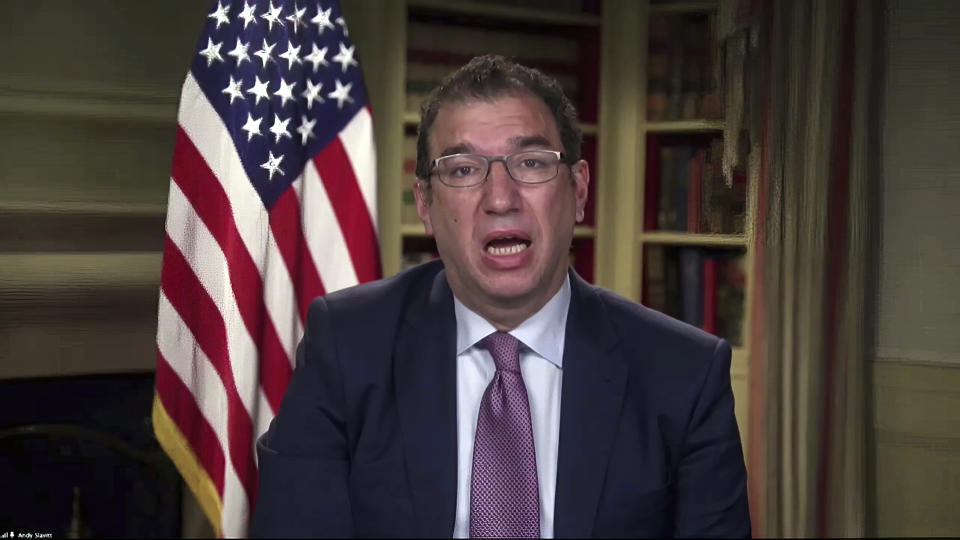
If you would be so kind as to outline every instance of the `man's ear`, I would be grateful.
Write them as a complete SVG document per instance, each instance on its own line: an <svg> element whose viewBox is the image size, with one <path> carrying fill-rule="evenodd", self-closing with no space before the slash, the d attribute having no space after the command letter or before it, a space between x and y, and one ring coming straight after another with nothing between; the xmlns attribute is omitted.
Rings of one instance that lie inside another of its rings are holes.
<svg viewBox="0 0 960 540"><path fill-rule="evenodd" d="M417 207L417 212L424 224L426 234L433 236L434 233L429 210L432 203L432 187L429 182L418 179L414 182L413 189Z"/></svg>
<svg viewBox="0 0 960 540"><path fill-rule="evenodd" d="M574 184L576 209L576 222L579 223L583 221L585 213L585 207L587 200L590 177L589 165L586 161L581 159L572 165L570 170Z"/></svg>

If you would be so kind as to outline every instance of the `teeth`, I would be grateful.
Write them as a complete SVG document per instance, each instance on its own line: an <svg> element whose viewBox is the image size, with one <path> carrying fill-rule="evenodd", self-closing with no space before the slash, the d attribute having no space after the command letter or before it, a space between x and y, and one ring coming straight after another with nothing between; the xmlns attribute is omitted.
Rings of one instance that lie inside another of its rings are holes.
<svg viewBox="0 0 960 540"><path fill-rule="evenodd" d="M502 247L488 246L487 249L488 253L495 256L500 256L511 255L516 254L521 252L527 248L527 244L523 243L518 243L511 246L506 247Z"/></svg>

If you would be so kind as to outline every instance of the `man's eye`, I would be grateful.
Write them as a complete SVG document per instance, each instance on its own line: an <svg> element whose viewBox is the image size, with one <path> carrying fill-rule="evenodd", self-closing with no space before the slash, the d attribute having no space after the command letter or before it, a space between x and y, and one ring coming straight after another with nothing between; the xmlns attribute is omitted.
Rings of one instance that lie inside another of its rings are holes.
<svg viewBox="0 0 960 540"><path fill-rule="evenodd" d="M470 175L476 171L476 168L471 166L460 166L452 169L449 176L458 177L465 177Z"/></svg>
<svg viewBox="0 0 960 540"><path fill-rule="evenodd" d="M528 158L521 161L521 166L525 168L540 168L544 166L544 163L540 160L532 158Z"/></svg>

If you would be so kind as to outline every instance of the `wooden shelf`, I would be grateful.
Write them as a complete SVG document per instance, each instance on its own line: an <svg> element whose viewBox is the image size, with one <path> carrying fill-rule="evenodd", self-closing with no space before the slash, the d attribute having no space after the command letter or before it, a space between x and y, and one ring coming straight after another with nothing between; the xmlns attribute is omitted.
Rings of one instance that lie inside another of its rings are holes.
<svg viewBox="0 0 960 540"><path fill-rule="evenodd" d="M165 216L167 209L167 204L141 203L113 203L91 202L45 202L23 201L0 201L0 213L7 214L47 214L72 215L123 216Z"/></svg>
<svg viewBox="0 0 960 540"><path fill-rule="evenodd" d="M743 235L727 235L693 234L683 232L661 231L652 231L642 233L640 237L641 243L650 244L694 246L734 248L747 248L747 237Z"/></svg>
<svg viewBox="0 0 960 540"><path fill-rule="evenodd" d="M177 120L177 97L118 91L61 90L57 88L37 88L9 86L0 83L0 114L21 114L97 120L105 120L176 125Z"/></svg>
<svg viewBox="0 0 960 540"><path fill-rule="evenodd" d="M691 133L714 132L722 132L724 128L724 122L721 120L678 120L675 121L646 122L643 126L643 130L647 133Z"/></svg>
<svg viewBox="0 0 960 540"><path fill-rule="evenodd" d="M575 226L574 231L574 238L596 238L596 229L592 226Z"/></svg>
<svg viewBox="0 0 960 540"><path fill-rule="evenodd" d="M402 224L400 230L402 237L419 238L425 238L429 236L424 232L424 228L422 224ZM596 238L596 233L595 228L591 226L576 226L574 229L574 238Z"/></svg>
<svg viewBox="0 0 960 540"><path fill-rule="evenodd" d="M718 2L715 0L692 0L686 1L659 4L651 2L650 9L651 14L674 14L697 13L710 13L718 10Z"/></svg>
<svg viewBox="0 0 960 540"><path fill-rule="evenodd" d="M9 295L17 291L25 293L38 289L45 290L66 290L80 288L117 288L159 285L162 253L157 251L143 252L100 252L24 253L0 254L0 290Z"/></svg>
<svg viewBox="0 0 960 540"><path fill-rule="evenodd" d="M411 111L406 111L403 115L403 122L404 126L415 127L419 126L420 116L419 112ZM584 135L596 136L598 132L598 125L593 123L581 123L580 126Z"/></svg>
<svg viewBox="0 0 960 540"><path fill-rule="evenodd" d="M600 26L602 17L592 14L567 12L545 9L539 9L516 7L483 2L468 2L461 0L407 0L407 8L413 8L453 14L469 15L510 20L529 23L565 26Z"/></svg>
<svg viewBox="0 0 960 540"><path fill-rule="evenodd" d="M402 236L405 237L420 238L424 238L428 236L425 232L423 224L402 224L400 230Z"/></svg>

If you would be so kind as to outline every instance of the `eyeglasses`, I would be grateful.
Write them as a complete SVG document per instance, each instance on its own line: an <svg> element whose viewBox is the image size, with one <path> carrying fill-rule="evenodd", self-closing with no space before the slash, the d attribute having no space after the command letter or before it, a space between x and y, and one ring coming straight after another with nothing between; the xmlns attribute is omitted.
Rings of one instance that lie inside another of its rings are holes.
<svg viewBox="0 0 960 540"><path fill-rule="evenodd" d="M486 180L492 162L503 162L509 175L513 180L525 184L536 184L548 182L557 176L564 156L560 151L540 150L532 150L519 152L503 156L488 156L476 154L457 154L440 157L431 162L431 170L435 169L440 181L449 187L464 188L479 185Z"/></svg>

